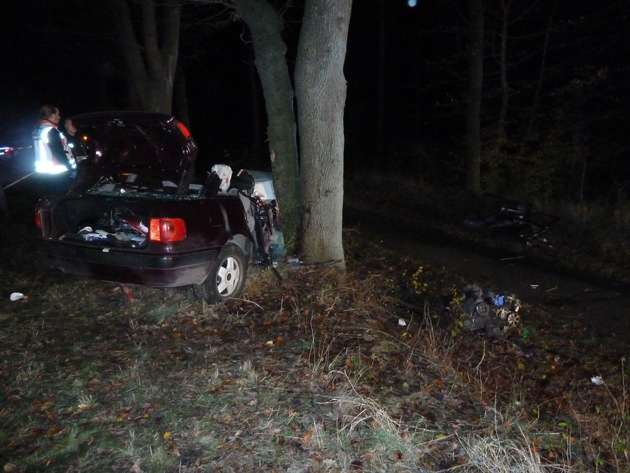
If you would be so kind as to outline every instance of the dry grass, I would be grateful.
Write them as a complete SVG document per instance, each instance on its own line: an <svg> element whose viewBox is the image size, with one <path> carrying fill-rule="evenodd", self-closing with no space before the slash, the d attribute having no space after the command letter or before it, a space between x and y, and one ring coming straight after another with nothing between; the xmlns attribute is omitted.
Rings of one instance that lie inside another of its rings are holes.
<svg viewBox="0 0 630 473"><path fill-rule="evenodd" d="M283 266L284 283L279 286L268 270L252 274L243 298L211 306L195 301L189 291L131 287L133 303L117 285L52 275L40 267L18 231L2 250L3 285L28 296L20 302L0 301L0 462L5 472L131 471L136 472L277 472L538 471L630 471L628 415L625 362L611 356L604 345L583 354L579 367L570 359L552 359L544 349L528 358L512 343L462 331L453 334L436 301L453 287L442 272L429 270L427 263L403 257L364 240L360 232L348 232L349 273L342 275L327 267ZM579 332L557 333L545 323L545 313L524 313L531 337L541 348L560 343L572 346ZM412 275L419 266L425 267L423 292L409 299ZM604 385L594 386L583 373L605 372Z"/></svg>
<svg viewBox="0 0 630 473"><path fill-rule="evenodd" d="M340 280L328 277L326 269L305 268L287 273L284 287L269 287L251 303L266 275L257 275L243 300L223 303L208 310L185 293L133 288L134 305L113 284L56 279L54 286L43 280L30 292L28 301L11 307L12 317L4 317L3 380L7 395L1 412L4 471L130 471L437 471L581 471L585 463L561 464L563 444L553 451L559 462L551 463L541 458L540 432L522 420L508 422L484 403L490 383L465 383L470 371L458 361L458 349L470 339L453 337L436 323L428 307L423 317L394 310L392 296L382 292L374 277L351 273ZM623 425L598 425L620 441L628 437ZM489 347L474 361L478 375L487 357L503 356ZM625 419L625 394L609 407ZM628 463L621 455L615 461L620 468ZM489 427L482 422L491 415L494 421Z"/></svg>

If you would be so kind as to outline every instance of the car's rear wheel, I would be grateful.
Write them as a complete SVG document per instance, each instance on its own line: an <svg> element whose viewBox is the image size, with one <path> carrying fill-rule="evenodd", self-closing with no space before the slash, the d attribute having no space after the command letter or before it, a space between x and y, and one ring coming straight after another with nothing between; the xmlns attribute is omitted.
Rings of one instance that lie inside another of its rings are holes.
<svg viewBox="0 0 630 473"><path fill-rule="evenodd" d="M202 284L193 286L196 296L208 302L217 302L225 299L237 297L241 294L244 289L247 269L247 260L245 255L241 249L235 245L226 245L215 260L207 278Z"/></svg>

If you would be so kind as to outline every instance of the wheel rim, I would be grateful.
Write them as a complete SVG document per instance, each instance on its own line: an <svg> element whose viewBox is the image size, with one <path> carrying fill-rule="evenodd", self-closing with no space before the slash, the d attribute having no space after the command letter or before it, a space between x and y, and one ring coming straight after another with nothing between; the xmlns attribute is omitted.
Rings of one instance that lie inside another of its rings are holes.
<svg viewBox="0 0 630 473"><path fill-rule="evenodd" d="M233 257L227 257L222 263L217 274L217 287L218 293L222 296L228 296L234 293L238 286L241 278L241 268L237 259Z"/></svg>

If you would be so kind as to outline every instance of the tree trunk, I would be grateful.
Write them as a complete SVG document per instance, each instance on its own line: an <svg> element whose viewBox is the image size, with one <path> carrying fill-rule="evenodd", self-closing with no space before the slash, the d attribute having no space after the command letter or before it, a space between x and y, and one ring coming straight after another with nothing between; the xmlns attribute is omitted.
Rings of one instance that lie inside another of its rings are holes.
<svg viewBox="0 0 630 473"><path fill-rule="evenodd" d="M469 80L469 91L468 104L466 112L467 160L467 189L475 194L481 194L480 170L481 162L481 105L483 78L483 45L484 35L483 0L468 0L470 24L470 57Z"/></svg>
<svg viewBox="0 0 630 473"><path fill-rule="evenodd" d="M304 215L303 228L304 257L307 261L318 263L333 263L343 270L345 265L342 241L344 144L344 111L347 88L343 70L346 52L352 0L306 0L305 8L296 64L295 83L298 111L298 123L300 132L301 170Z"/></svg>
<svg viewBox="0 0 630 473"><path fill-rule="evenodd" d="M186 83L186 76L180 60L178 62L173 91L173 112L179 120L188 127L190 127L190 123L188 101L188 97Z"/></svg>
<svg viewBox="0 0 630 473"><path fill-rule="evenodd" d="M542 51L541 63L539 69L539 73L534 96L531 108L530 116L525 136L528 137L533 133L542 87L546 66L547 53L549 49L549 40L555 12L559 1L555 0L547 25Z"/></svg>
<svg viewBox="0 0 630 473"><path fill-rule="evenodd" d="M123 59L128 70L132 98L136 99L143 110L167 113L171 113L174 81L178 58L181 0L163 0L159 8L160 15L158 20L158 11L154 0L142 0L139 5L141 17L141 31L135 32L128 3L124 0L114 0L109 3L113 9Z"/></svg>
<svg viewBox="0 0 630 473"><path fill-rule="evenodd" d="M496 152L504 142L506 133L506 120L509 97L509 92L507 76L507 46L508 28L509 10L511 5L511 1L501 0L501 23L500 46L500 63L501 99L501 105L497 129L496 146Z"/></svg>
<svg viewBox="0 0 630 473"><path fill-rule="evenodd" d="M256 67L262 86L268 122L269 151L280 213L280 220L289 251L294 250L296 245L301 212L300 205L300 182L294 102L294 96L285 55L286 46L281 37L281 23L277 13L267 1L253 0L235 0L236 9L248 26L252 35Z"/></svg>

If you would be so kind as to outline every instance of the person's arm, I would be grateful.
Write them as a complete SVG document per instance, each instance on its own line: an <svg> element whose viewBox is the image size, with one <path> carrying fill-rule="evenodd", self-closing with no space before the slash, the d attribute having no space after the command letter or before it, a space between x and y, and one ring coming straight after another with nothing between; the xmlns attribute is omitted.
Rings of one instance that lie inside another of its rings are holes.
<svg viewBox="0 0 630 473"><path fill-rule="evenodd" d="M51 128L48 133L48 144L54 156L57 160L69 170L71 169L71 165L66 154L61 140L61 136L58 130Z"/></svg>

